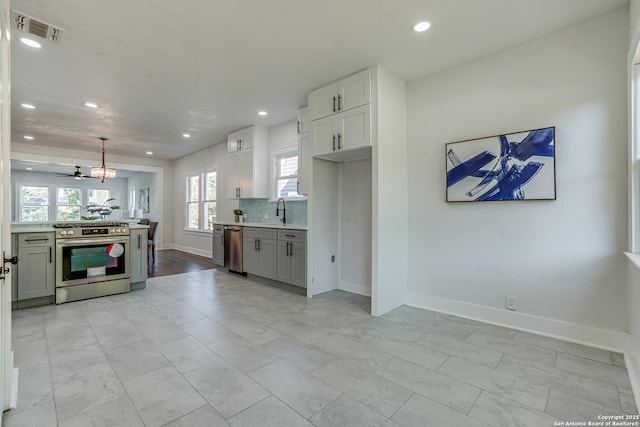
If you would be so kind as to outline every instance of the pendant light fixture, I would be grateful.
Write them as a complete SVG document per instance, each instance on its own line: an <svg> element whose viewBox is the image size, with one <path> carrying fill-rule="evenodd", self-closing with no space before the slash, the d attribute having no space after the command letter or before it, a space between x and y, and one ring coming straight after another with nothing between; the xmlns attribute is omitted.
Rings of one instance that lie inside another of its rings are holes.
<svg viewBox="0 0 640 427"><path fill-rule="evenodd" d="M116 178L116 170L111 168L107 168L105 164L105 150L104 145L107 138L101 137L98 139L102 140L102 165L99 167L92 167L91 169L90 176L94 178L99 178L103 183L105 179Z"/></svg>

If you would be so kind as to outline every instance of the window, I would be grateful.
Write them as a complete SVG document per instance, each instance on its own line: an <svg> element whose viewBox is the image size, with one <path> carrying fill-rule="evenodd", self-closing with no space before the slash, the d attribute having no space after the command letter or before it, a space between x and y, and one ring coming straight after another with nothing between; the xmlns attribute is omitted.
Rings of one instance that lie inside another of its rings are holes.
<svg viewBox="0 0 640 427"><path fill-rule="evenodd" d="M187 229L199 229L200 221L200 217L199 213L200 209L200 176L197 175L187 177Z"/></svg>
<svg viewBox="0 0 640 427"><path fill-rule="evenodd" d="M21 186L20 193L20 221L29 222L41 222L49 220L49 188L45 186Z"/></svg>
<svg viewBox="0 0 640 427"><path fill-rule="evenodd" d="M217 172L213 171L214 172L208 172L204 174L204 187L203 204L203 218L206 222L202 228L208 230L213 230L213 221L215 221L216 213L216 190Z"/></svg>
<svg viewBox="0 0 640 427"><path fill-rule="evenodd" d="M58 221L81 220L81 190L77 188L57 188L56 211L57 212L56 217Z"/></svg>
<svg viewBox="0 0 640 427"><path fill-rule="evenodd" d="M110 190L106 189L88 189L88 204L103 205L110 197Z"/></svg>
<svg viewBox="0 0 640 427"><path fill-rule="evenodd" d="M298 174L298 158L297 153L292 152L276 156L276 198L292 198L301 197L297 190Z"/></svg>
<svg viewBox="0 0 640 427"><path fill-rule="evenodd" d="M217 173L213 170L196 175L188 176L186 181L187 191L186 195L187 215L186 227L190 230L210 231L213 230L213 222L216 216L216 209Z"/></svg>

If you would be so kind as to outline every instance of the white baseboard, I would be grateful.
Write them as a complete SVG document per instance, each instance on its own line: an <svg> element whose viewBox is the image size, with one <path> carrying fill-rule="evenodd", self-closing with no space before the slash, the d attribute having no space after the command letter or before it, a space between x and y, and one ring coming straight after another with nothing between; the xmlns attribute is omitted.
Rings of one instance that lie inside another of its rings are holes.
<svg viewBox="0 0 640 427"><path fill-rule="evenodd" d="M358 283L346 281L344 280L340 280L338 287L339 290L347 291L348 292L366 296L370 297L371 295L370 287L365 284Z"/></svg>
<svg viewBox="0 0 640 427"><path fill-rule="evenodd" d="M165 243L163 250L164 249L173 249L205 257L212 258L213 255L211 250L204 250L180 245L172 243Z"/></svg>
<svg viewBox="0 0 640 427"><path fill-rule="evenodd" d="M622 332L589 326L513 311L452 300L415 293L408 293L406 304L412 306L458 316L487 323L533 333L598 348L625 353L633 351L630 335Z"/></svg>

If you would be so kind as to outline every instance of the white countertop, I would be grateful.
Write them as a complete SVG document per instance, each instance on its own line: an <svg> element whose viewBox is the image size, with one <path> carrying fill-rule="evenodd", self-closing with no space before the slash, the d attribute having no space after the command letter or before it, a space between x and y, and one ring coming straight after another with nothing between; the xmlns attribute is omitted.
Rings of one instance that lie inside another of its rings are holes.
<svg viewBox="0 0 640 427"><path fill-rule="evenodd" d="M59 222L44 222L40 223L20 222L15 222L11 224L11 233L17 234L18 233L25 233L48 232L54 232L55 230L54 224ZM142 224L138 224L134 222L130 222L128 227L131 229L148 229L149 225ZM100 221L95 221L94 224L99 227ZM125 220L124 222L129 222Z"/></svg>
<svg viewBox="0 0 640 427"><path fill-rule="evenodd" d="M213 225L232 225L246 227L267 228L284 229L303 230L307 231L307 226L302 225L290 224L282 224L260 223L243 222L225 221L215 221Z"/></svg>
<svg viewBox="0 0 640 427"><path fill-rule="evenodd" d="M54 232L55 228L51 224L33 225L34 224L28 225L19 225L13 224L11 227L11 233L15 234L22 233L26 233L49 232Z"/></svg>

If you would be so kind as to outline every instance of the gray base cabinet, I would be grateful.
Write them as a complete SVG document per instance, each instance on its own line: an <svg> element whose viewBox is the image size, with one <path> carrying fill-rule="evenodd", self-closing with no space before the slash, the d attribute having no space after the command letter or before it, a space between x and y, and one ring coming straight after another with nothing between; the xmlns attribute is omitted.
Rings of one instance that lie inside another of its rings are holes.
<svg viewBox="0 0 640 427"><path fill-rule="evenodd" d="M244 272L271 279L276 279L277 237L277 230L273 229L245 227L243 230L243 268Z"/></svg>
<svg viewBox="0 0 640 427"><path fill-rule="evenodd" d="M55 296L55 233L51 232L45 233L23 233L18 235L18 253L20 268L13 273L17 273L17 301L37 298Z"/></svg>
<svg viewBox="0 0 640 427"><path fill-rule="evenodd" d="M146 282L148 275L148 229L130 229L130 243L129 247L130 259L130 281L133 285L135 283Z"/></svg>
<svg viewBox="0 0 640 427"><path fill-rule="evenodd" d="M297 230L278 230L278 237L277 272L277 280L293 285L306 288L306 232Z"/></svg>
<svg viewBox="0 0 640 427"><path fill-rule="evenodd" d="M214 263L219 266L224 266L224 225L215 225L213 232L213 246L212 250L213 258Z"/></svg>

